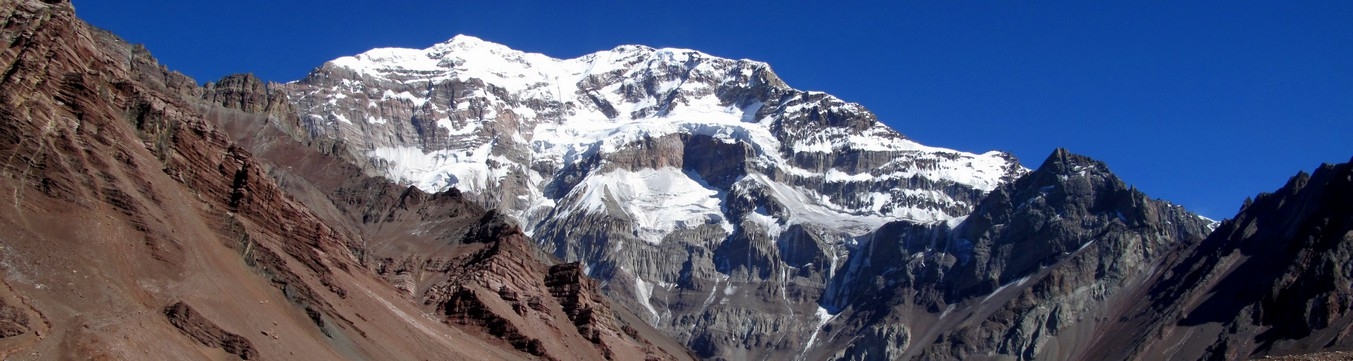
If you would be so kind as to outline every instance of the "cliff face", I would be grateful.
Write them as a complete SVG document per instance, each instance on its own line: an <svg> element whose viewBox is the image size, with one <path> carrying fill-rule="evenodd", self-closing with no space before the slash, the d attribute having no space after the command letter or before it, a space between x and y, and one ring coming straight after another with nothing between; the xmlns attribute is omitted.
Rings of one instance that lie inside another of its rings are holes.
<svg viewBox="0 0 1353 361"><path fill-rule="evenodd" d="M0 1L0 36L4 45L0 59L0 189L7 198L0 215L0 355L7 359L518 359L535 357L529 352L516 351L488 333L422 316L450 301L431 297L412 297L371 270L398 251L373 250L366 240L376 234L355 210L393 214L393 207L427 213L418 200L467 214L466 229L479 230L486 212L450 194L431 196L384 183L367 183L341 206L334 203L343 193L305 193L371 181L341 174L315 185L250 152L263 146L335 149L341 144L298 144L294 114L282 97L250 77L231 77L203 88L156 63L145 50L81 23L65 1ZM524 290L555 299L546 285L549 266L522 252L529 243L506 236L512 232L482 233L470 238L482 246L462 253L517 266ZM600 356L603 344L619 355L671 355L621 331L597 332L598 341L564 342L540 355L562 358ZM609 316L603 304L571 302L567 309L556 302L546 305L548 321L582 339L570 315L588 307ZM279 136L245 144L232 138L231 131L279 129ZM326 162L297 153L288 158L311 167L352 168L341 162ZM514 273L481 270L485 280ZM455 274L473 274L466 259ZM428 284L455 283L464 279L441 278ZM616 323L592 322L598 331ZM487 249L516 249L486 255Z"/></svg>

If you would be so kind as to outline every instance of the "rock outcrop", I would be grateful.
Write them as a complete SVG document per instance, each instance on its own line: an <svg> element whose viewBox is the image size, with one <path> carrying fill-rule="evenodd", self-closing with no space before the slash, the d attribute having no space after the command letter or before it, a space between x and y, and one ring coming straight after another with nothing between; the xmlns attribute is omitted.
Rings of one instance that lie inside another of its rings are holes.
<svg viewBox="0 0 1353 361"><path fill-rule="evenodd" d="M9 338L25 334L31 331L30 324L30 319L23 310L7 303L3 300L0 300L0 338Z"/></svg>
<svg viewBox="0 0 1353 361"><path fill-rule="evenodd" d="M240 335L223 330L213 322L195 311L188 305L182 302L178 302L165 308L164 314L168 321L185 335L208 347L219 348L244 360L258 359L258 353L250 340Z"/></svg>

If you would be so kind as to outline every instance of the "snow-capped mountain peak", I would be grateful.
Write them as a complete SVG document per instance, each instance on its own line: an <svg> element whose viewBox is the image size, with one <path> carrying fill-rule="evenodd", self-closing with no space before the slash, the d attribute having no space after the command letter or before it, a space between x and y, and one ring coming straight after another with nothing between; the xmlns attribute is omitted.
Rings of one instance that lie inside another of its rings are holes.
<svg viewBox="0 0 1353 361"><path fill-rule="evenodd" d="M692 50L626 45L565 60L524 52L468 36L459 36L426 49L378 49L334 60L286 88L313 135L341 139L349 156L378 174L434 192L455 186L470 198L514 216L542 247L561 259L586 263L589 275L611 281L611 292L632 295L630 309L648 314L652 324L683 328L682 317L699 315L720 294L732 297L737 287L759 288L776 273L787 293L790 272L796 275L795 297L782 296L788 307L801 309L780 324L817 323L794 315L813 315L813 299L861 237L892 221L939 222L967 215L985 194L1026 171L1011 156L998 152L975 154L918 144L880 122L865 107L824 93L792 89L763 62L727 59ZM685 292L702 293L704 307L673 309L651 300Z"/></svg>
<svg viewBox="0 0 1353 361"><path fill-rule="evenodd" d="M820 92L797 91L785 85L764 62L718 58L695 50L625 45L571 59L556 59L540 54L523 52L464 34L425 49L382 48L334 60L306 79L292 84L304 112L318 133L332 133L357 145L357 158L369 160L393 178L434 190L454 186L478 195L489 205L504 208L531 225L537 223L591 172L613 169L611 156L645 141L667 137L703 136L749 148L739 161L747 163L743 172L768 175L777 182L803 187L802 180L823 185L862 183L893 184L922 182L946 188L949 183L981 194L1022 170L1008 155L994 152L978 155L919 145L880 123L863 107ZM973 195L942 191L924 195L912 187L891 186L866 192L824 192L817 184L797 191L817 205L847 214L870 215L885 219L942 220L968 212ZM518 177L522 193L488 195L509 176ZM645 164L619 164L621 168L645 168Z"/></svg>

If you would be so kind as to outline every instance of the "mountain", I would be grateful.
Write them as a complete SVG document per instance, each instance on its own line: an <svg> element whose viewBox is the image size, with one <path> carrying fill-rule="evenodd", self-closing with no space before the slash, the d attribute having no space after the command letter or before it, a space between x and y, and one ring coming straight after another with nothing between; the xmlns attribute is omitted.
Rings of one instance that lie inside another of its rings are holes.
<svg viewBox="0 0 1353 361"><path fill-rule="evenodd" d="M763 63L719 58L691 50L623 46L573 59L554 59L463 36L423 49L379 49L327 62L299 81L277 85L295 104L309 139L337 144L335 152L372 174L431 189L459 188L470 199L515 218L546 253L565 261L578 262L612 299L707 359L888 359L1092 359L1225 357L1312 351L1322 347L1252 348L1196 354L1162 351L1180 343L1140 335L1143 330L1190 329L1179 340L1190 345L1219 343L1179 319L1177 299L1166 295L1195 293L1210 287L1178 274L1218 260L1213 230L1218 224L1167 202L1150 198L1116 177L1104 163L1059 149L1032 172L1004 153L972 154L921 145L882 125L864 108L821 93L792 89ZM1246 330L1209 334L1242 345ZM1342 303L1321 308L1337 317ZM1142 310L1143 299L1156 299L1154 308ZM1299 259L1285 258L1271 263L1283 266ZM1136 331L1140 338L1117 338Z"/></svg>
<svg viewBox="0 0 1353 361"><path fill-rule="evenodd" d="M5 49L0 52L0 153L0 189L9 197L0 213L0 353L7 359L603 359L690 359L688 352L599 296L596 282L579 276L576 266L534 256L534 244L497 212L486 210L451 191L431 194L363 175L360 169L300 141L299 121L285 97L246 77L229 78L206 88L156 63L146 50L78 21L69 2L20 0L0 2ZM410 235L418 227L436 230Z"/></svg>
<svg viewBox="0 0 1353 361"><path fill-rule="evenodd" d="M1216 223L1134 189L1101 162L1058 148L1032 171L1001 152L973 154L921 145L882 125L864 108L822 93L791 89L763 63L719 58L691 50L624 46L574 59L553 59L462 36L426 49L379 49L326 63L302 80L279 85L242 73L202 85L157 63L147 50L82 23L64 0L0 1L0 71L0 193L10 198L0 209L0 355L6 359L553 359L682 360L686 359L1017 360L1240 359L1349 351L1353 324L1353 164L1324 165L1246 203L1234 218Z"/></svg>
<svg viewBox="0 0 1353 361"><path fill-rule="evenodd" d="M375 174L434 191L455 187L475 201L514 217L543 248L561 260L583 262L587 274L603 281L607 293L657 327L694 346L703 356L754 357L797 354L819 320L820 296L857 238L897 218L930 223L967 215L987 192L1026 172L1009 154L994 152L979 155L920 145L882 124L864 108L823 93L790 89L765 63L720 58L690 50L623 46L573 59L557 59L518 51L467 36L459 36L426 49L379 49L327 62L303 79L280 86L296 104L309 136L343 143L343 153Z"/></svg>

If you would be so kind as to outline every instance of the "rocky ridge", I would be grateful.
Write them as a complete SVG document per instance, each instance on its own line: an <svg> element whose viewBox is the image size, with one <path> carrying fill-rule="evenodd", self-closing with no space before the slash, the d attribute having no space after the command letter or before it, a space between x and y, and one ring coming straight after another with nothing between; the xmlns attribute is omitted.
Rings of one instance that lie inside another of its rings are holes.
<svg viewBox="0 0 1353 361"><path fill-rule="evenodd" d="M183 302L179 302L167 307L164 311L165 315L169 322L191 338L209 347L218 347L227 352L235 355L244 360L256 359L260 357L249 339L222 329Z"/></svg>

